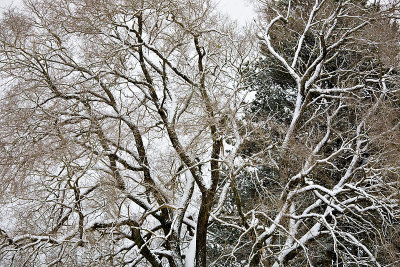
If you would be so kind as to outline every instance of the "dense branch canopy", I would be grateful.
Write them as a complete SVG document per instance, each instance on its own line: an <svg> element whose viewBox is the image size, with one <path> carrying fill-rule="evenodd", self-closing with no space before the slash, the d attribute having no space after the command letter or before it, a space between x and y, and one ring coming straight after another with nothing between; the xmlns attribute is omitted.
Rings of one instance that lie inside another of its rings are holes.
<svg viewBox="0 0 400 267"><path fill-rule="evenodd" d="M217 12L212 0L27 0L22 8L5 12L0 21L0 70L2 90L0 104L0 213L5 215L0 218L0 263L12 266L50 265L63 266L329 266L380 266L400 260L395 236L399 235L399 152L400 130L398 43L399 33L396 18L400 4L394 1L383 4L349 0L259 1L260 17L257 23L240 29ZM248 96L252 91L256 93L254 99Z"/></svg>

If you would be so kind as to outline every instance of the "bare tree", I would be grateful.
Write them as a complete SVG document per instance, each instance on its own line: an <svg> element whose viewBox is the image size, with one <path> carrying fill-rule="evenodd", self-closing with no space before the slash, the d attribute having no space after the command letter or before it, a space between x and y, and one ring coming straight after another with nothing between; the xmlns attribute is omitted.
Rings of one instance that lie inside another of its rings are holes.
<svg viewBox="0 0 400 267"><path fill-rule="evenodd" d="M1 70L7 90L3 99L1 123L3 204L13 211L13 224L2 228L1 262L15 265L112 265L191 266L196 261L197 266L205 266L208 227L213 206L219 198L223 200L227 190L220 191L221 181L221 162L230 157L223 153L223 141L232 131L238 134L239 128L236 122L240 116L245 92L241 86L241 66L251 52L251 47L243 43L248 37L238 35L234 26L220 23L224 19L214 12L214 5L209 1L89 1L77 0L35 1L25 1L25 8L20 11L12 10L4 14L1 25ZM240 137L234 147L239 147Z"/></svg>
<svg viewBox="0 0 400 267"><path fill-rule="evenodd" d="M398 151L377 144L378 139L392 137L388 143L396 146L398 139L391 134L398 131L400 110L391 103L398 103L398 63L387 61L388 57L398 57L398 28L394 18L399 6L399 2L391 2L384 5L360 1L266 1L262 3L263 19L259 25L259 38L264 52L267 56L268 73L275 75L275 79L269 87L295 94L294 99L286 97L287 108L293 110L287 123L277 118L273 111L282 107L267 107L266 133L277 136L275 147L269 150L266 159L272 167L270 172L275 173L275 185L269 184L260 195L263 203L274 187L279 193L273 194L271 203L264 208L248 211L253 217L252 227L257 235L249 259L250 265L286 266L290 260L292 266L333 265L350 266L354 265L377 266L386 261L379 255L389 238L386 229L398 226L398 163L388 164L387 157L398 158ZM387 120L384 128L377 127L376 120ZM275 101L268 88L263 88L268 102L268 97ZM267 125L280 120L279 127ZM391 55L383 55L382 51L391 51ZM267 175L261 179L272 178ZM388 112L392 114L388 120Z"/></svg>
<svg viewBox="0 0 400 267"><path fill-rule="evenodd" d="M0 25L0 69L2 84L0 127L1 193L0 263L15 266L45 265L68 266L321 266L378 266L400 260L396 244L389 239L398 234L399 206L399 76L398 55L397 2L381 4L358 1L260 1L261 19L255 28L268 69L254 61L253 45L257 40L251 31L239 30L216 12L212 0L51 0L27 0L22 10L11 10L3 15ZM251 109L246 109L249 89L266 92L260 100L258 93ZM255 104L268 102L267 108L260 108ZM259 81L262 74L269 82Z"/></svg>

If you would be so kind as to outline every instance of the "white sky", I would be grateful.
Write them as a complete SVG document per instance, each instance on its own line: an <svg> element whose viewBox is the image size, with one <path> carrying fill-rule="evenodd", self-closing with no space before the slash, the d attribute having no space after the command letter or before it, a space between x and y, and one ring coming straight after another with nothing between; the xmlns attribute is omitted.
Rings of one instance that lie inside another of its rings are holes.
<svg viewBox="0 0 400 267"><path fill-rule="evenodd" d="M232 18L237 20L238 21L240 25L244 25L246 22L250 22L254 16L255 14L249 3L249 0L216 0L214 1L219 2L219 6L222 11L223 12L229 14ZM21 0L0 0L0 8L5 8L10 6L11 5L15 5L19 2L21 2Z"/></svg>
<svg viewBox="0 0 400 267"><path fill-rule="evenodd" d="M10 5L15 3L20 1L18 0L0 0L0 7L3 8L10 6Z"/></svg>
<svg viewBox="0 0 400 267"><path fill-rule="evenodd" d="M244 25L246 22L251 22L253 18L255 15L255 13L253 9L250 4L249 0L217 0L222 11L223 12L229 14L232 18L237 20L238 21L240 25Z"/></svg>

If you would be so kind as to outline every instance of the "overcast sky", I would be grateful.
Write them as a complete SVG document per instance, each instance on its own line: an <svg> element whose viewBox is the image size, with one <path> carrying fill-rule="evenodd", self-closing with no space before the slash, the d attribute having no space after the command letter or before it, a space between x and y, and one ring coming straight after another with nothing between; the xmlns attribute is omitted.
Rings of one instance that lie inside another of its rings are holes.
<svg viewBox="0 0 400 267"><path fill-rule="evenodd" d="M215 1L219 2L219 7L221 8L222 12L224 12L228 14L234 19L238 20L238 21L241 25L245 25L246 21L251 21L253 16L254 16L254 12L251 7L249 3L249 0L217 0ZM0 7L3 8L11 6L9 5L14 5L22 0L0 0Z"/></svg>
<svg viewBox="0 0 400 267"><path fill-rule="evenodd" d="M239 23L243 25L244 24L248 21L251 21L255 15L255 13L250 4L249 5L249 0L217 0L222 11L229 14L232 18L238 20Z"/></svg>
<svg viewBox="0 0 400 267"><path fill-rule="evenodd" d="M3 7L7 7L14 3L14 2L18 2L20 0L0 0L0 7L5 8Z"/></svg>

